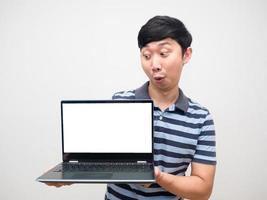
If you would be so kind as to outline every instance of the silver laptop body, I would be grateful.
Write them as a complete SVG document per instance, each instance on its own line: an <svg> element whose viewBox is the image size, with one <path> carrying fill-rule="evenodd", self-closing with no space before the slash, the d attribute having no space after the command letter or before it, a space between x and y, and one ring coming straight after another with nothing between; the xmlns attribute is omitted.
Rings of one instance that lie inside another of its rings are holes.
<svg viewBox="0 0 267 200"><path fill-rule="evenodd" d="M150 183L155 182L153 160L153 102L150 100L91 100L83 101L63 100L61 104L62 150L62 162L37 178L37 181L44 182L62 182L85 183Z"/></svg>

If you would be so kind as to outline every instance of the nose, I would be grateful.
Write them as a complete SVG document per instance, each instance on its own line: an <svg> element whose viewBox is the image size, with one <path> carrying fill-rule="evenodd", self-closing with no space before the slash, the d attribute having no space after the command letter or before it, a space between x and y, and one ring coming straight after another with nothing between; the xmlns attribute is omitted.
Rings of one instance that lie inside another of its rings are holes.
<svg viewBox="0 0 267 200"><path fill-rule="evenodd" d="M152 61L151 65L152 63L152 70L155 72L157 72L161 70L162 68L160 63L158 59L157 58L153 58Z"/></svg>

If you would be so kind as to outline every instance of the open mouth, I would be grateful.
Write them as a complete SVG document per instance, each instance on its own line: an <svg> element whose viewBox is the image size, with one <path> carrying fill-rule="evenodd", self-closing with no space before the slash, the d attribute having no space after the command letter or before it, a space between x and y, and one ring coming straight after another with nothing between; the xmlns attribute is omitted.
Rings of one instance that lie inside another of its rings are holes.
<svg viewBox="0 0 267 200"><path fill-rule="evenodd" d="M162 81L164 78L163 76L157 76L153 78L155 79L154 80L158 82Z"/></svg>
<svg viewBox="0 0 267 200"><path fill-rule="evenodd" d="M162 80L164 78L162 77L155 77L154 79L158 81Z"/></svg>

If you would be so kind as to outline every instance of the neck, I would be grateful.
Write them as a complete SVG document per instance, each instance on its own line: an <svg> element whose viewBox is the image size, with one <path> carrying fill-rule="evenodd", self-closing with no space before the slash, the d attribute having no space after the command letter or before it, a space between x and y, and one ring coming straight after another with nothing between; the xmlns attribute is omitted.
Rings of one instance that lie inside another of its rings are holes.
<svg viewBox="0 0 267 200"><path fill-rule="evenodd" d="M149 95L154 102L156 106L160 108L163 111L167 108L174 103L175 103L178 98L179 94L179 90L178 85L172 88L163 90L159 89L155 87L151 84L149 84L148 91Z"/></svg>

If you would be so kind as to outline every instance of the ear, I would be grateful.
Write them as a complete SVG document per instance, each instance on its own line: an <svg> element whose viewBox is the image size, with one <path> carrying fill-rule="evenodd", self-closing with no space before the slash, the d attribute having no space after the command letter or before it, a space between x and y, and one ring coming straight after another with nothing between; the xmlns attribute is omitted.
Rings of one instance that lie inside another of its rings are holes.
<svg viewBox="0 0 267 200"><path fill-rule="evenodd" d="M184 64L188 63L191 58L192 54L192 48L190 47L188 47L185 52L183 56L183 64Z"/></svg>

